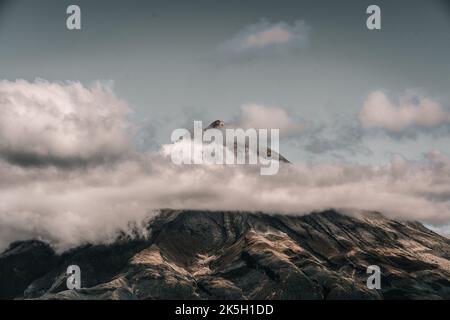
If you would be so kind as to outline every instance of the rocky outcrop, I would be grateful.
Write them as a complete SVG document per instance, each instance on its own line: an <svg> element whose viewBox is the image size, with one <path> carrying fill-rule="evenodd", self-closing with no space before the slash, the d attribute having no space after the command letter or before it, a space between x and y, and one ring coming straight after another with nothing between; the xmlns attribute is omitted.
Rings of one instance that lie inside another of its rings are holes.
<svg viewBox="0 0 450 320"><path fill-rule="evenodd" d="M57 255L46 245L37 241L17 243L0 255L0 297L34 299L405 299L450 299L450 240L427 229L419 223L401 222L387 219L376 213L365 213L351 216L329 211L302 216L272 215L259 213L182 211L165 210L149 224L149 238L132 240L122 237L110 245L88 245ZM81 267L82 290L66 290L66 266L75 264ZM381 290L368 289L366 285L368 265L377 265L382 269Z"/></svg>

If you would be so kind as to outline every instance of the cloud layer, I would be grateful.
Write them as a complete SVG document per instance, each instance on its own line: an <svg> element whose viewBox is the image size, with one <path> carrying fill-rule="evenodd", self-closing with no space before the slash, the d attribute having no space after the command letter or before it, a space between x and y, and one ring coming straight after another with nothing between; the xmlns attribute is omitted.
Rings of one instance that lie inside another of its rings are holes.
<svg viewBox="0 0 450 320"><path fill-rule="evenodd" d="M171 163L169 159L158 154L144 155L108 166L98 166L87 169L65 170L58 168L23 168L0 162L0 173L3 178L0 184L0 247L4 248L10 241L37 238L48 241L58 248L63 249L89 242L106 242L112 239L119 230L128 231L130 225L140 225L158 208L257 211L297 214L305 214L315 210L337 208L379 211L392 218L419 220L429 223L442 224L450 222L450 158L440 153L428 154L423 163L410 162L398 156L384 166L331 165L308 165L300 163L282 166L276 176L261 176L256 166L189 165L179 166Z"/></svg>
<svg viewBox="0 0 450 320"><path fill-rule="evenodd" d="M379 211L392 218L419 220L431 224L449 224L450 217L450 157L438 151L427 154L419 161L409 161L398 155L382 167L345 164L311 165L300 163L282 165L276 176L261 176L258 166L187 165L175 166L163 152L148 153L128 152L133 149L126 119L128 107L116 97L112 91L101 86L88 88L78 84L53 84L40 81L33 83L19 81L0 84L1 133L0 182L0 251L13 241L36 238L47 241L60 250L86 243L103 243L113 240L119 231L129 232L134 227L140 228L155 211L161 208L255 211L296 214L305 214L315 210L337 208ZM290 128L290 123L279 109L259 109L254 107L243 108L244 117L248 122L261 123L261 119L252 117L260 114L279 115L278 125ZM32 154L34 159L59 159L42 165L11 161L7 154ZM60 165L60 161L73 158L84 160L71 166Z"/></svg>

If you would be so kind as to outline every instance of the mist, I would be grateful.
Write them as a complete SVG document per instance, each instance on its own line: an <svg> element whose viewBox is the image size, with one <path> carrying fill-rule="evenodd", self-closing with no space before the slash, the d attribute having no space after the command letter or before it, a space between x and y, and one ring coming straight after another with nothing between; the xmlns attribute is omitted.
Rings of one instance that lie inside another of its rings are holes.
<svg viewBox="0 0 450 320"><path fill-rule="evenodd" d="M412 161L396 154L383 165L363 165L351 163L316 164L299 162L281 165L277 175L261 177L258 165L177 165L172 163L163 146L156 152L139 152L133 146L131 125L127 119L129 107L108 88L97 85L91 88L76 84L25 83L20 81L15 84L7 81L0 84L0 124L24 123L20 126L2 126L0 133L0 249L5 249L12 241L37 239L50 243L58 252L86 243L107 243L113 241L121 231L130 233L134 230L145 236L147 222L162 208L240 211L261 211L269 213L301 215L316 211L329 209L378 211L390 218L405 220L417 220L431 225L440 226L450 224L450 157L439 151L424 154L422 159ZM28 127L23 119L31 119L31 114L39 114L39 121ZM27 155L32 160L20 161L10 155ZM91 107L81 108L86 115L80 116L78 105L83 104ZM96 103L103 105L102 109L95 109ZM69 123L69 132L62 123Z"/></svg>

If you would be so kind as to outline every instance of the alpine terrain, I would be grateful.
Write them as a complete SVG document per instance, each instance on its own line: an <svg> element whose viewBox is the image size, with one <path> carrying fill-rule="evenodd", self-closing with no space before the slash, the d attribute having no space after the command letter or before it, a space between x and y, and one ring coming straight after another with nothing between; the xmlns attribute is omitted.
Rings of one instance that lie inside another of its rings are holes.
<svg viewBox="0 0 450 320"><path fill-rule="evenodd" d="M429 230L419 223L389 220L378 213L343 214L333 210L302 215L283 215L241 212L220 212L163 210L148 223L148 238L132 238L123 235L110 245L85 245L57 255L47 243L33 240L14 243L0 255L0 299L450 299L450 240ZM78 265L81 270L81 290L68 290L66 284L66 270L69 265ZM381 289L369 289L366 284L368 276L366 272L369 265L378 265L381 271Z"/></svg>

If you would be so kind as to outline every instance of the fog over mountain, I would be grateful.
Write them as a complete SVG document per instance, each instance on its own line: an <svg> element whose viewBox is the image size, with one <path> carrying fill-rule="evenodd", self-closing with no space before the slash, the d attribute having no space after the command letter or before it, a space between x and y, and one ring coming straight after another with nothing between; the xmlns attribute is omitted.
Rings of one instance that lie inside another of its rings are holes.
<svg viewBox="0 0 450 320"><path fill-rule="evenodd" d="M162 208L214 210L255 211L301 215L314 211L334 208L349 212L356 210L378 211L390 218L419 221L441 227L450 222L450 157L438 151L425 154L418 160L408 160L397 154L384 165L365 165L350 163L311 164L297 161L292 164L281 165L278 174L271 176L260 176L258 166L175 165L164 152L140 152L134 147L133 136L138 128L127 119L133 109L115 94L112 88L100 83L87 87L79 83L54 83L43 80L32 81L0 81L0 232L0 248L4 249L15 240L41 239L60 251L87 243L107 243L116 238L118 232L137 228L146 233L144 226L155 211ZM272 108L256 114L278 115L278 120L290 132L299 128L287 120L285 114ZM241 123L268 123L268 119L250 119L251 114L259 107L245 107Z"/></svg>

